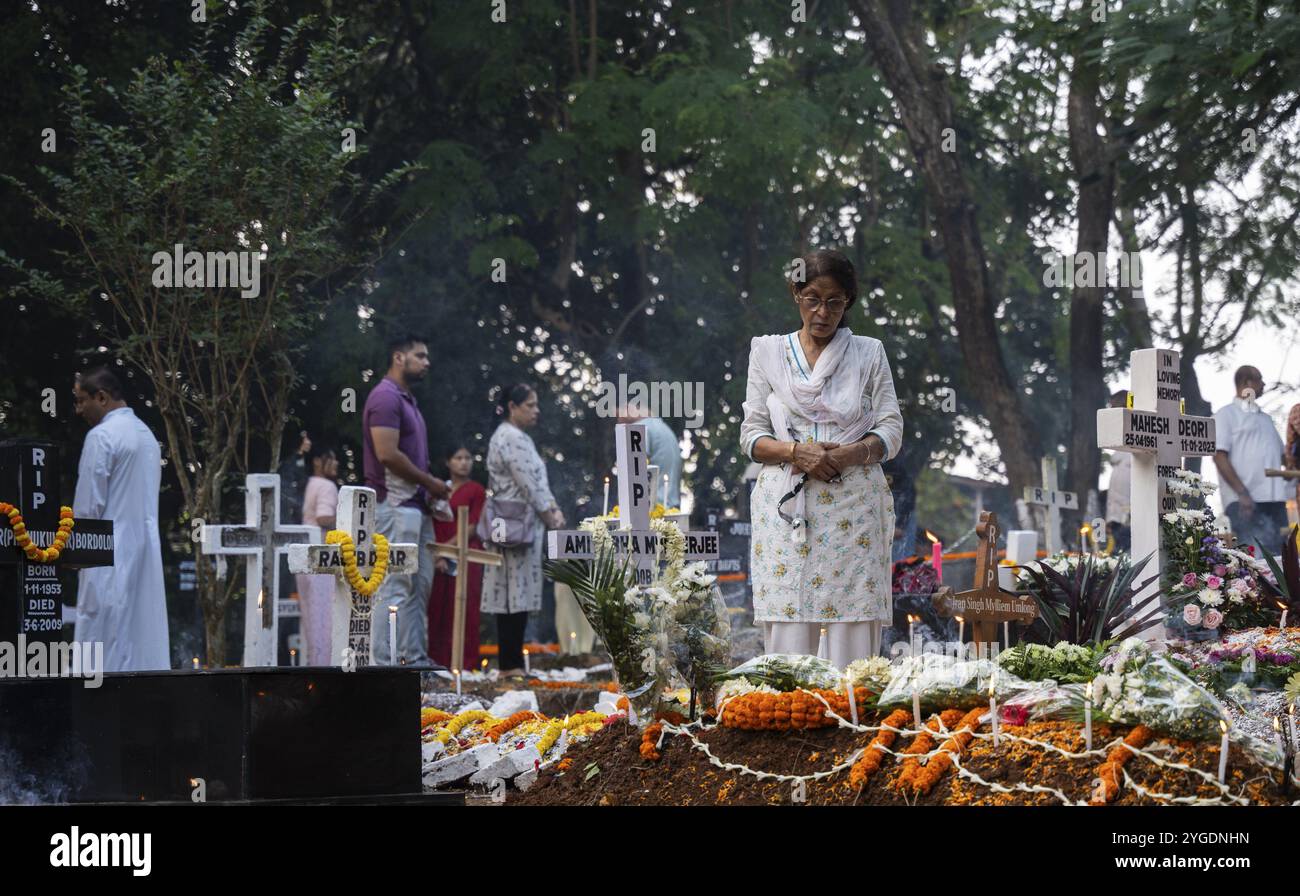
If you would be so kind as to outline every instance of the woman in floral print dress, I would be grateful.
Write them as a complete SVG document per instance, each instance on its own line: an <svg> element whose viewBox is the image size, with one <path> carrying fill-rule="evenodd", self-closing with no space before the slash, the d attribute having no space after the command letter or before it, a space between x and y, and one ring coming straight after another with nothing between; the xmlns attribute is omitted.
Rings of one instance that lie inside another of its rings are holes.
<svg viewBox="0 0 1300 896"><path fill-rule="evenodd" d="M881 630L891 616L890 551L894 527L893 499L879 464L901 448L903 424L883 343L851 332L844 317L857 298L856 274L846 256L834 250L818 250L802 258L803 276L788 284L803 324L796 333L757 337L752 341L740 444L747 455L763 466L751 500L753 531L751 564L756 622L763 622L767 653L815 653L821 627L828 628L829 659L837 666L880 653Z"/></svg>

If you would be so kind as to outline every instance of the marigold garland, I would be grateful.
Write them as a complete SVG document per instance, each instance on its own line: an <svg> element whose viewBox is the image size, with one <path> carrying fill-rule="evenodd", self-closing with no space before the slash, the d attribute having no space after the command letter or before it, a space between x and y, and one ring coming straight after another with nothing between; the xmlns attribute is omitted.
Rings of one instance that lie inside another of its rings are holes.
<svg viewBox="0 0 1300 896"><path fill-rule="evenodd" d="M25 522L17 507L6 502L0 502L0 513L8 517L15 536L15 543L24 553L30 561L41 563L51 563L57 561L68 541L75 522L72 509L67 506L61 506L57 531L49 548L40 548L33 544L26 528Z"/></svg>
<svg viewBox="0 0 1300 896"><path fill-rule="evenodd" d="M545 720L546 716L536 711L524 710L513 714L506 719L491 727L486 732L486 736L493 742L497 742L506 734L525 722L535 720Z"/></svg>
<svg viewBox="0 0 1300 896"><path fill-rule="evenodd" d="M952 754L961 752L973 738L973 733L979 726L979 719L986 710L982 708L976 708L967 713L959 722L957 732L944 743L938 754L931 757L925 766L915 768L911 777L910 786L916 794L927 794L952 765Z"/></svg>
<svg viewBox="0 0 1300 896"><path fill-rule="evenodd" d="M656 761L661 758L661 754L657 747L658 739L663 729L662 723L657 722L647 727L643 733L639 750L641 757L649 761Z"/></svg>
<svg viewBox="0 0 1300 896"><path fill-rule="evenodd" d="M439 724L453 718L452 714L435 708L428 707L421 710L421 730Z"/></svg>
<svg viewBox="0 0 1300 896"><path fill-rule="evenodd" d="M847 695L841 690L816 689L775 693L755 691L729 699L723 709L721 724L726 727L754 730L802 730L833 726L839 723L827 713L827 703L834 714L847 719L850 713ZM855 688L855 697L859 707L867 705L874 694L866 688Z"/></svg>
<svg viewBox="0 0 1300 896"><path fill-rule="evenodd" d="M938 732L941 726L946 729L950 729L958 723L963 715L959 709L949 709L942 712L937 719L931 719L923 730L903 752L902 770L894 785L897 790L904 790L910 782L913 775L920 766L919 755L929 753L935 746L934 733Z"/></svg>
<svg viewBox="0 0 1300 896"><path fill-rule="evenodd" d="M564 729L564 725L563 720L552 719L535 746L539 754L544 757L549 750L553 747Z"/></svg>
<svg viewBox="0 0 1300 896"><path fill-rule="evenodd" d="M331 530L326 537L326 543L339 544L344 568L344 576L354 591L368 597L373 595L378 589L386 576L389 562L389 547L387 539L382 535L376 533L372 536L377 556L369 578L362 578L359 571L356 555L356 548L350 535L340 530Z"/></svg>
<svg viewBox="0 0 1300 896"><path fill-rule="evenodd" d="M897 737L897 732L889 728L904 728L911 719L911 711L903 709L896 709L882 721L882 728L869 744L863 755L854 765L850 771L850 785L856 789L861 789L867 781L879 768L886 754L885 750L892 746Z"/></svg>
<svg viewBox="0 0 1300 896"><path fill-rule="evenodd" d="M1139 750L1154 740L1155 733L1145 725L1137 725L1125 738L1122 745L1117 745L1110 750L1105 761L1097 770L1103 790L1103 794L1090 800L1091 805L1103 805L1113 800L1118 794L1120 786L1120 774L1123 767L1134 755L1124 744Z"/></svg>
<svg viewBox="0 0 1300 896"><path fill-rule="evenodd" d="M452 717L437 733L435 738L445 745L453 737L469 724L486 719L492 719L491 714L484 710L469 710Z"/></svg>

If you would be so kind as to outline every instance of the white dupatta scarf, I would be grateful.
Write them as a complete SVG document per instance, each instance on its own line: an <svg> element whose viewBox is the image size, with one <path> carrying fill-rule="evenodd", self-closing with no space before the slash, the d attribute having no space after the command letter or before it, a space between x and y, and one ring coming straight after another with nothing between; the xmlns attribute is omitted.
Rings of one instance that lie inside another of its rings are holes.
<svg viewBox="0 0 1300 896"><path fill-rule="evenodd" d="M864 409L862 399L869 370L868 340L855 339L850 328L839 328L819 357L807 380L792 369L786 358L787 336L768 336L758 341L757 361L773 391L766 399L774 435L779 440L794 440L788 420L792 411L813 423L833 425L840 433L841 444L857 441L867 433L872 422L871 409ZM809 477L792 463L787 463L782 505L793 495L793 513L788 516L778 507L779 514L792 525L795 544L806 542L806 499L803 487Z"/></svg>

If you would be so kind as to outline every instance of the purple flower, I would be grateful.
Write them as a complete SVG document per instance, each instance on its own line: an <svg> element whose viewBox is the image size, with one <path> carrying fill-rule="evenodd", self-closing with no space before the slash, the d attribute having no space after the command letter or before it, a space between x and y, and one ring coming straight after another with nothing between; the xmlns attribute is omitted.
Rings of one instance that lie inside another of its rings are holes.
<svg viewBox="0 0 1300 896"><path fill-rule="evenodd" d="M1216 565L1213 570L1213 571L1216 576L1223 577L1227 575L1227 570L1225 566L1221 565Z"/></svg>
<svg viewBox="0 0 1300 896"><path fill-rule="evenodd" d="M1223 584L1223 580L1219 577L1215 575L1207 576L1206 583L1211 590L1217 590L1221 588Z"/></svg>
<svg viewBox="0 0 1300 896"><path fill-rule="evenodd" d="M1182 582L1183 586L1189 588L1197 587L1198 579L1195 573L1186 573L1183 577Z"/></svg>

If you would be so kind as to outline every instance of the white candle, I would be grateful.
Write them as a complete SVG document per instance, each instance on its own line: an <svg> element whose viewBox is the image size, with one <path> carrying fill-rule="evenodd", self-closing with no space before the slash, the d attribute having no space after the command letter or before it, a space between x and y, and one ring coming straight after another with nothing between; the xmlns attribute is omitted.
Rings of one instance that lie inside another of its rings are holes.
<svg viewBox="0 0 1300 896"><path fill-rule="evenodd" d="M388 605L388 633L390 660L390 664L397 665L398 661L396 648L397 636L397 605Z"/></svg>
<svg viewBox="0 0 1300 896"><path fill-rule="evenodd" d="M1087 751L1092 751L1092 709L1094 685L1091 681L1086 685L1085 692L1085 747Z"/></svg>
<svg viewBox="0 0 1300 896"><path fill-rule="evenodd" d="M991 676L989 688L989 703L991 718L991 722L993 737L993 743L995 748L999 746L1000 742L999 734L998 711L995 693L995 679Z"/></svg>
<svg viewBox="0 0 1300 896"><path fill-rule="evenodd" d="M914 727L916 730L920 730L922 725L919 693L914 685L913 687L912 696L913 701Z"/></svg>
<svg viewBox="0 0 1300 896"><path fill-rule="evenodd" d="M959 657L961 649L960 645L962 645L964 641L964 618L960 616L955 617L959 624L959 632L957 641L959 646Z"/></svg>
<svg viewBox="0 0 1300 896"><path fill-rule="evenodd" d="M292 667L297 665L297 649L290 649L290 663Z"/></svg>
<svg viewBox="0 0 1300 896"><path fill-rule="evenodd" d="M669 476L664 473L663 480L663 503L666 509L671 509L675 507L675 502L671 501L668 493L669 481Z"/></svg>
<svg viewBox="0 0 1300 896"><path fill-rule="evenodd" d="M910 614L908 614L909 636L909 652L915 654L914 627L916 619Z"/></svg>
<svg viewBox="0 0 1300 896"><path fill-rule="evenodd" d="M1004 638L1003 649L1010 649L1009 621L1004 621Z"/></svg>
<svg viewBox="0 0 1300 896"><path fill-rule="evenodd" d="M1275 739L1275 745L1281 754L1285 755L1285 751L1283 745L1281 730L1280 716L1274 716L1273 724Z"/></svg>
<svg viewBox="0 0 1300 896"><path fill-rule="evenodd" d="M523 651L524 669L525 673L531 673L530 664L530 652L526 647Z"/></svg>
<svg viewBox="0 0 1300 896"><path fill-rule="evenodd" d="M485 657L481 662L481 671L484 676L486 676L488 672L488 661Z"/></svg>
<svg viewBox="0 0 1300 896"><path fill-rule="evenodd" d="M576 644L576 631L570 631L570 655L577 655Z"/></svg>
<svg viewBox="0 0 1300 896"><path fill-rule="evenodd" d="M461 687L461 674L459 669L453 669L453 676L455 680L456 690L457 696L461 696L462 692Z"/></svg>
<svg viewBox="0 0 1300 896"><path fill-rule="evenodd" d="M604 492L602 516L607 516L609 512L609 490L610 480L607 475L604 479Z"/></svg>
<svg viewBox="0 0 1300 896"><path fill-rule="evenodd" d="M193 664L193 669L197 671L200 669L200 664L199 659L196 655L192 660Z"/></svg>
<svg viewBox="0 0 1300 896"><path fill-rule="evenodd" d="M851 679L846 671L845 678L845 686L851 714L851 721L855 726L859 724L859 717L857 708L855 691L852 685Z"/></svg>
<svg viewBox="0 0 1300 896"><path fill-rule="evenodd" d="M1220 758L1218 774L1218 781L1221 785L1226 782L1226 778L1229 748L1229 731L1227 723L1221 720L1220 724L1222 732L1222 737L1220 749Z"/></svg>
<svg viewBox="0 0 1300 896"><path fill-rule="evenodd" d="M820 659L828 659L827 629L824 626L820 628L819 641L817 649L817 657Z"/></svg>
<svg viewBox="0 0 1300 896"><path fill-rule="evenodd" d="M1282 611L1279 628L1283 629L1287 628L1288 609L1287 605L1279 601L1278 604Z"/></svg>
<svg viewBox="0 0 1300 896"><path fill-rule="evenodd" d="M1290 709L1288 715L1289 733L1292 745L1294 751L1300 752L1300 739L1297 739L1297 732L1295 714L1294 709Z"/></svg>

